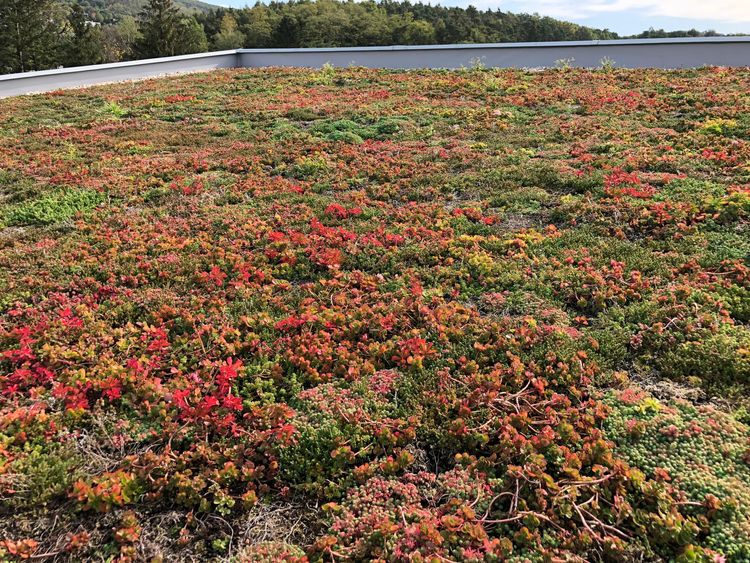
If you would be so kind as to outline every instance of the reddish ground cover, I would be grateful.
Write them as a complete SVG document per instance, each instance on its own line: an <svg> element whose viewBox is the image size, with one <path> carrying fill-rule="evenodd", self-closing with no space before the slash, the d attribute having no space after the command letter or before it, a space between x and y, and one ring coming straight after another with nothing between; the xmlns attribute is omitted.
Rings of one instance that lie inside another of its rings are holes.
<svg viewBox="0 0 750 563"><path fill-rule="evenodd" d="M297 561L750 561L750 478L746 398L750 376L750 71L711 68L681 72L600 70L400 72L325 70L236 70L0 100L0 558Z"/></svg>

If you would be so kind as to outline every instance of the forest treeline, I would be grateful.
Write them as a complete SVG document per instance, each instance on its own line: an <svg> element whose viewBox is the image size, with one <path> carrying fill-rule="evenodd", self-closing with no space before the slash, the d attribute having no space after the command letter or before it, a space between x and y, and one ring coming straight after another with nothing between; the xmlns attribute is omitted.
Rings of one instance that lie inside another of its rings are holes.
<svg viewBox="0 0 750 563"><path fill-rule="evenodd" d="M243 9L213 8L194 0L149 0L134 12L134 0L125 4L100 0L83 0L73 3L68 0L0 0L0 73L18 72L237 48L359 46L574 40L617 39L619 35L606 29L596 29L537 15L423 4L400 0L388 0L360 2L329 0L259 3ZM713 32L684 31L671 32L650 29L637 37L717 35Z"/></svg>

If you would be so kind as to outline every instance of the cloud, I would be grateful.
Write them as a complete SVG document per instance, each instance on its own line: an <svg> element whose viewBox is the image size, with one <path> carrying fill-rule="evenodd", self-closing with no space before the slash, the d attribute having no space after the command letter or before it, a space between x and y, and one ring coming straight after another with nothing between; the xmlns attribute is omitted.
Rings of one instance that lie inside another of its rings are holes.
<svg viewBox="0 0 750 563"><path fill-rule="evenodd" d="M572 20L580 20L599 15L614 14L621 12L637 13L641 16L657 16L738 23L750 22L750 0L715 0L711 1L701 0L533 0L508 2L501 0L500 7L511 11L536 12L545 15ZM477 0L474 4L481 8L498 7L498 0Z"/></svg>

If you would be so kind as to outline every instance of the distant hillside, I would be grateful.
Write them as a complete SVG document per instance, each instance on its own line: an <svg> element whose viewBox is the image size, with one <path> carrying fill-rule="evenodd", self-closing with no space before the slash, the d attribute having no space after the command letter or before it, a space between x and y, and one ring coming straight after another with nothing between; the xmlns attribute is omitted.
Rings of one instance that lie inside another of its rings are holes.
<svg viewBox="0 0 750 563"><path fill-rule="evenodd" d="M137 16L140 11L147 0L79 0L79 2L85 9L91 20L106 23L114 22L119 20L124 16ZM217 6L196 0L175 0L175 4L187 12L194 13L204 13L217 8ZM66 0L72 4L76 0Z"/></svg>

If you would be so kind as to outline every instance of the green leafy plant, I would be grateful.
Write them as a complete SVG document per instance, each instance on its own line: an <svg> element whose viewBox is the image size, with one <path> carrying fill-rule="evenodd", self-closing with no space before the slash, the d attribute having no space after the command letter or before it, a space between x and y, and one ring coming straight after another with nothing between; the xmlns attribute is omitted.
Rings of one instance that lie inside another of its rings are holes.
<svg viewBox="0 0 750 563"><path fill-rule="evenodd" d="M109 114L119 119L120 119L128 115L128 111L121 106L117 102L111 101L104 104L104 111Z"/></svg>

